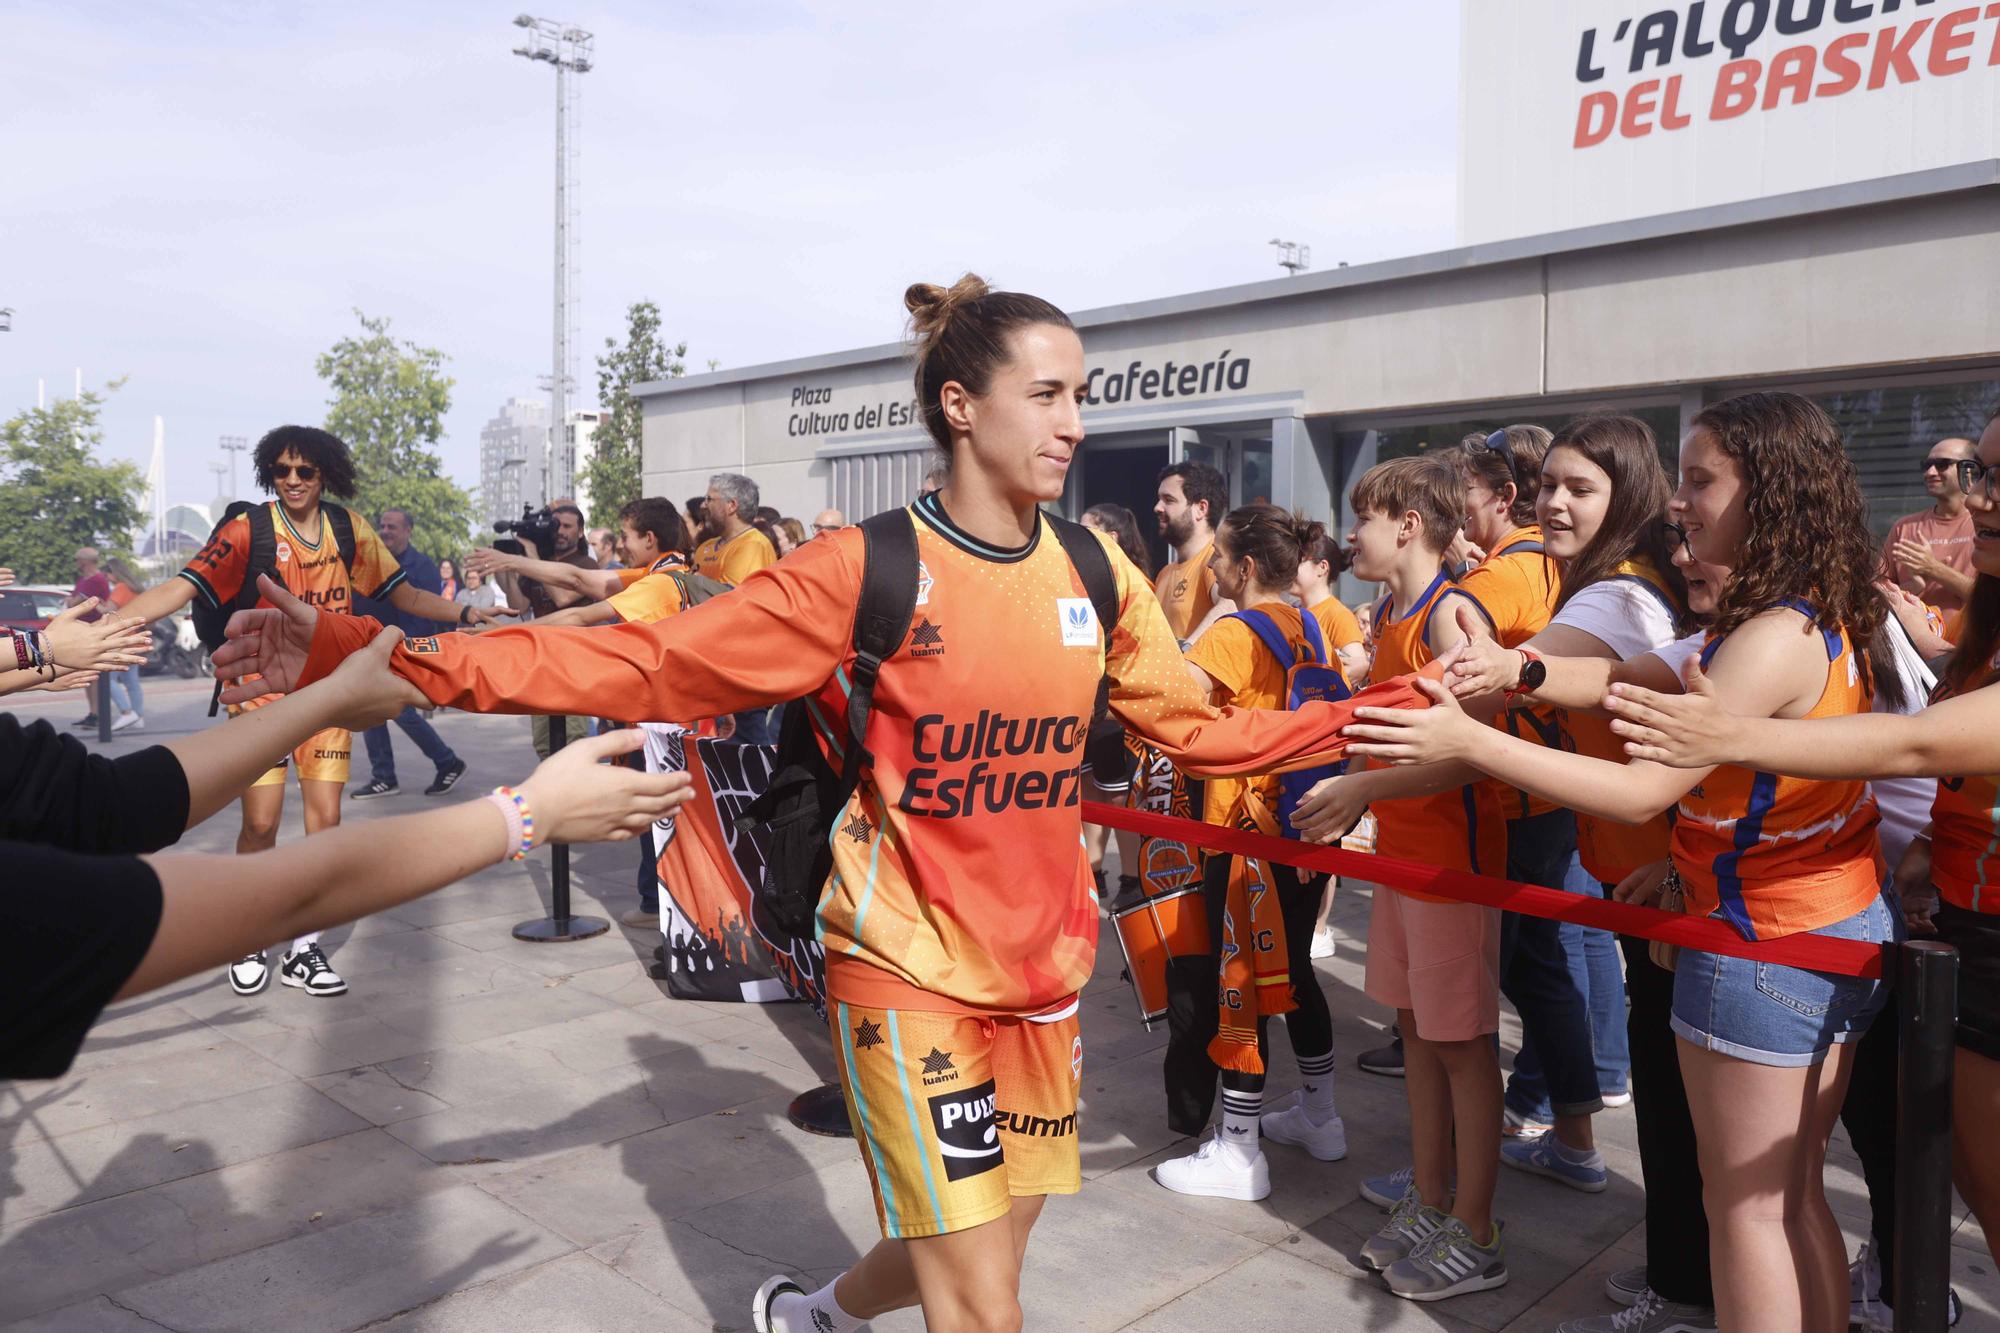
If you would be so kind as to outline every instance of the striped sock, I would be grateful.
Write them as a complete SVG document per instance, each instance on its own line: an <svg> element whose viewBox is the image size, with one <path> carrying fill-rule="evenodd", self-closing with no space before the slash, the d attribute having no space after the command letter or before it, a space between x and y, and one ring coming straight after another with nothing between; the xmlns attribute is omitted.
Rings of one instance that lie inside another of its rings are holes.
<svg viewBox="0 0 2000 1333"><path fill-rule="evenodd" d="M1239 1159L1247 1162L1255 1157L1259 1150L1260 1118L1263 1100L1262 1092L1241 1092L1223 1088L1222 1093L1224 1115L1220 1142Z"/></svg>
<svg viewBox="0 0 2000 1333"><path fill-rule="evenodd" d="M1322 1124L1336 1116L1333 1075L1334 1057L1330 1048L1324 1055L1311 1057L1299 1056L1297 1062L1302 1078L1301 1100L1313 1124Z"/></svg>

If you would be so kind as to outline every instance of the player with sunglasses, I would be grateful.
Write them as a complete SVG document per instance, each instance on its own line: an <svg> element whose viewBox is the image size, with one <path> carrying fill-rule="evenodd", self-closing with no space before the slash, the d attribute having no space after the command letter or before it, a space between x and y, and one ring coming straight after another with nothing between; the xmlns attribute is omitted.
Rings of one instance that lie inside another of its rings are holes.
<svg viewBox="0 0 2000 1333"><path fill-rule="evenodd" d="M259 572L269 573L295 595L324 611L349 615L356 594L385 600L404 612L447 623L494 621L504 614L460 606L408 584L398 561L361 514L325 500L324 496L352 497L356 482L353 459L345 443L327 431L301 426L281 426L262 437L253 455L256 481L275 498L267 503L268 518L250 510L223 521L178 576L140 594L122 613L149 622L174 614L200 596L210 607L237 607ZM350 732L332 727L309 738L293 752L308 835L339 825L341 794L349 776ZM283 812L287 761L283 759L244 792L237 853L246 854L273 847ZM281 983L319 997L344 993L348 985L329 965L316 932L293 940L279 967ZM256 994L268 984L270 970L263 950L232 963L225 974L237 994ZM270 528L272 568L252 570L253 520ZM260 699L230 709L232 715L268 702Z"/></svg>
<svg viewBox="0 0 2000 1333"><path fill-rule="evenodd" d="M1961 609L1973 586L1973 522L1964 497L1978 475L1972 440L1948 437L1935 443L1920 465L1925 492L1934 500L1931 508L1898 519L1889 530L1883 550L1883 576L1938 609L1948 618Z"/></svg>

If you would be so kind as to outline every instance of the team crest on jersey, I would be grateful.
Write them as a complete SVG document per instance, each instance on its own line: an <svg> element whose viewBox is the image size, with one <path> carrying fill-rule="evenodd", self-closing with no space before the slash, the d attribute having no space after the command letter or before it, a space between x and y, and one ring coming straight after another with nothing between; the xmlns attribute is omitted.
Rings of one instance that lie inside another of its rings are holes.
<svg viewBox="0 0 2000 1333"><path fill-rule="evenodd" d="M933 585L933 578L925 564L919 560L917 595L915 605L920 607L928 605L931 589Z"/></svg>
<svg viewBox="0 0 2000 1333"><path fill-rule="evenodd" d="M1073 1038L1071 1058L1073 1077L1080 1079L1083 1060L1083 1045L1079 1034Z"/></svg>
<svg viewBox="0 0 2000 1333"><path fill-rule="evenodd" d="M1089 598L1056 598L1056 605L1063 646L1094 647L1099 643L1100 635L1095 609Z"/></svg>
<svg viewBox="0 0 2000 1333"><path fill-rule="evenodd" d="M414 653L421 653L434 654L440 651L439 641L436 636L419 636L405 641L404 646L407 651Z"/></svg>
<svg viewBox="0 0 2000 1333"><path fill-rule="evenodd" d="M275 545L275 558L281 564L289 563L292 557L292 549L289 542L281 539Z"/></svg>
<svg viewBox="0 0 2000 1333"><path fill-rule="evenodd" d="M1184 574L1176 582L1170 591L1169 600L1178 601L1186 596L1189 590L1189 580Z"/></svg>

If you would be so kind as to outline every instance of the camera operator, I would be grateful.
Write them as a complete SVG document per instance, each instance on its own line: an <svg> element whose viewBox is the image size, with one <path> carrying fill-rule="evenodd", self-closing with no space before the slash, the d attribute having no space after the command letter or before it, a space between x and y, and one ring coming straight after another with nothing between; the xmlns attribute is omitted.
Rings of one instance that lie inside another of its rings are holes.
<svg viewBox="0 0 2000 1333"><path fill-rule="evenodd" d="M536 563L532 555L515 555L484 547L467 558L467 566L489 577L498 576L507 592L509 604L518 610L526 608L538 619L555 614L558 610L599 600L581 587L543 581L525 572L525 568ZM584 539L585 525L583 513L570 499L561 499L548 506L542 515L531 515L502 529L515 532L535 542L538 554L543 553L535 529L540 526L534 521L545 515L554 522L547 539L547 563L570 566L583 571L597 571L599 567ZM548 717L536 714L531 720L531 732L536 755L546 758L550 752ZM581 723L570 725L568 739L575 739L582 734Z"/></svg>

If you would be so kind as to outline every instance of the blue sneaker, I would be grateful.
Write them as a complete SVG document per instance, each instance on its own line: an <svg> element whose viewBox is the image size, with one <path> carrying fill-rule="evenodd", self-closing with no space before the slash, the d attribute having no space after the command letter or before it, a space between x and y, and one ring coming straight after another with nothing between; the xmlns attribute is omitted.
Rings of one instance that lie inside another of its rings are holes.
<svg viewBox="0 0 2000 1333"><path fill-rule="evenodd" d="M1604 1191L1608 1185L1608 1170L1603 1156L1593 1148L1588 1161L1580 1163L1570 1160L1557 1142L1552 1130L1531 1139L1503 1141L1500 1151L1501 1162L1518 1169L1547 1176L1580 1191L1594 1193Z"/></svg>

